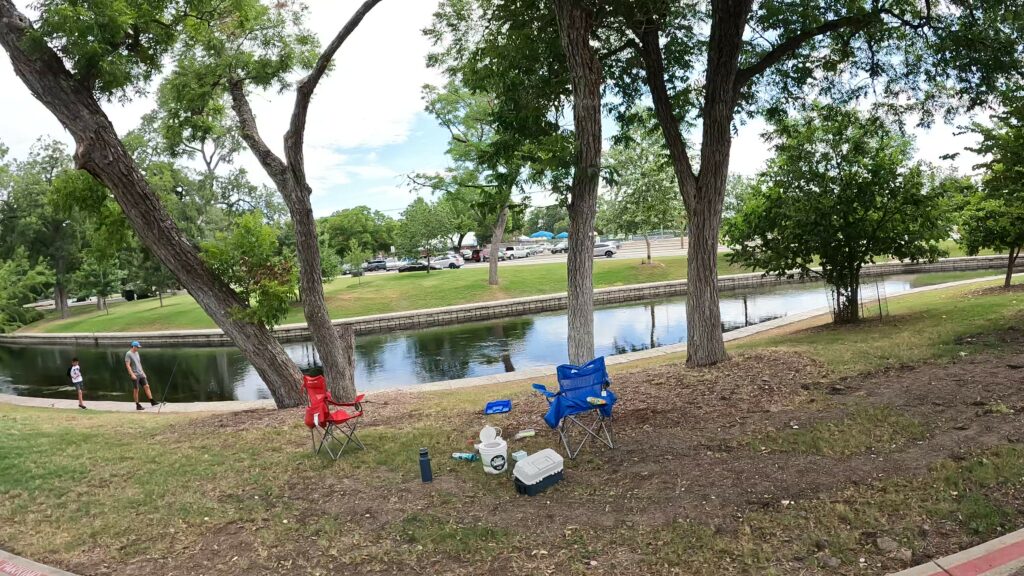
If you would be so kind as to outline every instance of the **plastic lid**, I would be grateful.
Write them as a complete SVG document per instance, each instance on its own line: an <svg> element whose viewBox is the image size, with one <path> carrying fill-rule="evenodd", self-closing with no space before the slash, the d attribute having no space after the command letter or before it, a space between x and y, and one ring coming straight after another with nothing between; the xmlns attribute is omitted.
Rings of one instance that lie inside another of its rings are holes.
<svg viewBox="0 0 1024 576"><path fill-rule="evenodd" d="M488 426L483 427L479 435L480 440L482 443L486 443L494 441L498 436L498 430L494 427L488 425Z"/></svg>

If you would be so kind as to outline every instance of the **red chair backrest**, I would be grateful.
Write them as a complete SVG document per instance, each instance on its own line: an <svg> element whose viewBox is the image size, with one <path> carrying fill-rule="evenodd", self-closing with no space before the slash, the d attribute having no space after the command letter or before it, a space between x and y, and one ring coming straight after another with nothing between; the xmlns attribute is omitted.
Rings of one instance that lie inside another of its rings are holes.
<svg viewBox="0 0 1024 576"><path fill-rule="evenodd" d="M324 376L311 376L303 375L303 386L310 400L316 395L329 397L329 393L326 386L326 381Z"/></svg>
<svg viewBox="0 0 1024 576"><path fill-rule="evenodd" d="M305 423L307 427L313 428L318 423L322 428L329 417L329 409L325 399L329 398L329 393L326 387L326 379L322 376L309 376L303 375L303 387L307 395L308 405L305 416ZM318 414L320 418L315 418Z"/></svg>
<svg viewBox="0 0 1024 576"><path fill-rule="evenodd" d="M326 403L321 396L316 403L306 408L304 421L306 426L310 428L319 427L324 428L329 416L329 411Z"/></svg>

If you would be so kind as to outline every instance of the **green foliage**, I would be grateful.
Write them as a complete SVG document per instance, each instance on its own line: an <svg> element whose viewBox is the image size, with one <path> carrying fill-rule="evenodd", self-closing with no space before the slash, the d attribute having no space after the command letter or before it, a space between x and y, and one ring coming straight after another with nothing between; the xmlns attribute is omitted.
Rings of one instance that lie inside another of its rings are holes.
<svg viewBox="0 0 1024 576"><path fill-rule="evenodd" d="M141 93L148 82L163 69L164 59L175 45L185 13L193 3L180 0L41 0L34 5L40 10L37 27L30 40L36 43L47 43L68 62L72 71L79 80L86 83L100 96L125 98Z"/></svg>
<svg viewBox="0 0 1024 576"><path fill-rule="evenodd" d="M479 241L490 239L501 212L507 208L510 216L506 223L506 233L513 231L528 202L528 196L517 201L512 193L522 185L525 160L522 148L500 141L496 127L495 108L498 99L494 94L472 90L451 80L442 88L428 85L424 87L425 110L434 116L451 134L447 150L452 162L447 171L440 174L419 174L409 177L415 187L440 193L454 220L452 225L463 234L472 230Z"/></svg>
<svg viewBox="0 0 1024 576"><path fill-rule="evenodd" d="M321 277L323 281L330 281L342 273L342 260L334 250L330 249L326 237L320 236L318 240L320 244Z"/></svg>
<svg viewBox="0 0 1024 576"><path fill-rule="evenodd" d="M961 241L968 253L973 255L986 248L1009 252L1011 266L1024 245L1024 96L1006 97L1004 111L995 117L990 126L975 123L974 128L981 136L981 142L973 151L988 158L987 162L976 167L985 170L980 188L964 182L963 191L964 205L960 220ZM1012 274L1012 268L1008 267L1008 272Z"/></svg>
<svg viewBox="0 0 1024 576"><path fill-rule="evenodd" d="M778 122L771 135L775 153L738 213L725 222L723 229L728 242L735 247L730 261L781 275L795 272L802 275L820 274L837 292L837 322L858 319L859 274L862 266L884 255L904 260L936 259L940 254L939 242L949 237L947 206L939 187L929 187L923 166L913 161L912 141L890 126L884 118L841 107L816 105L801 116ZM820 273L813 270L820 264Z"/></svg>
<svg viewBox="0 0 1024 576"><path fill-rule="evenodd" d="M96 296L105 309L105 300L120 289L125 275L124 271L119 268L116 258L105 257L100 253L94 253L87 256L83 264L75 273L74 281L78 295L83 296Z"/></svg>
<svg viewBox="0 0 1024 576"><path fill-rule="evenodd" d="M214 240L202 244L202 257L215 273L234 287L247 305L232 312L242 319L270 327L278 323L287 315L289 304L297 290L297 276L292 261L281 254L277 231L264 223L257 214L249 214L239 218L230 233L219 233Z"/></svg>
<svg viewBox="0 0 1024 576"><path fill-rule="evenodd" d="M509 176L524 174L527 181L546 186L559 195L568 191L574 152L572 132L563 126L563 116L569 102L569 79L551 3L540 0L526 0L515 2L497 2L493 0L445 0L440 3L432 24L424 31L436 50L428 56L428 65L441 70L462 89L478 95L487 95L488 123L492 132L486 151L479 159L481 165L491 170L504 165Z"/></svg>
<svg viewBox="0 0 1024 576"><path fill-rule="evenodd" d="M568 231L569 219L568 211L564 205L556 203L548 206L530 208L525 217L524 230L527 233L532 233L538 231L547 231L556 234Z"/></svg>
<svg viewBox="0 0 1024 576"><path fill-rule="evenodd" d="M327 237L327 245L340 257L344 257L353 239L359 245L375 252L388 253L394 244L394 237L397 224L394 219L381 212L365 206L359 206L339 211L325 218L318 219L318 230L320 234Z"/></svg>
<svg viewBox="0 0 1024 576"><path fill-rule="evenodd" d="M434 256L444 253L450 248L452 236L456 233L453 224L453 220L446 206L439 202L431 204L422 198L417 198L403 211L401 221L396 234L396 248L400 254L415 258L425 255L428 261Z"/></svg>
<svg viewBox="0 0 1024 576"><path fill-rule="evenodd" d="M344 264L347 265L353 276L359 277L361 283L362 269L363 264L371 258L372 254L368 251L362 248L355 239L351 240L344 259Z"/></svg>
<svg viewBox="0 0 1024 576"><path fill-rule="evenodd" d="M610 188L602 213L602 232L626 235L645 234L664 228L672 228L678 224L683 213L682 203L663 138L651 116L647 126L634 126L628 133L628 138L621 139L606 154L606 180Z"/></svg>
<svg viewBox="0 0 1024 576"><path fill-rule="evenodd" d="M53 273L44 263L31 264L27 252L24 248L17 248L11 258L0 262L0 332L9 332L43 317L38 310L25 308L22 306L40 299L53 284Z"/></svg>

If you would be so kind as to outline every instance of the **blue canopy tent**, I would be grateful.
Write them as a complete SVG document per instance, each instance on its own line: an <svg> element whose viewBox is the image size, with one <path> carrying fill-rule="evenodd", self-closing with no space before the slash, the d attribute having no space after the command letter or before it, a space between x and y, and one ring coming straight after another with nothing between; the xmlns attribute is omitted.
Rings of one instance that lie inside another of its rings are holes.
<svg viewBox="0 0 1024 576"><path fill-rule="evenodd" d="M560 239L567 239L568 237L568 233L566 232L562 232L555 236L555 238Z"/></svg>
<svg viewBox="0 0 1024 576"><path fill-rule="evenodd" d="M530 238L539 238L550 239L554 237L553 233L545 231L539 231L530 235Z"/></svg>

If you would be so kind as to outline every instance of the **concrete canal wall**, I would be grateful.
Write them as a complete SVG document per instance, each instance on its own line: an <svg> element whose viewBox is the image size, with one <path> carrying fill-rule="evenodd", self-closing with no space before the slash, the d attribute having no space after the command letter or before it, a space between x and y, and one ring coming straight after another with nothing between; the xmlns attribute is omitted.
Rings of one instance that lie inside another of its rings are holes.
<svg viewBox="0 0 1024 576"><path fill-rule="evenodd" d="M548 295L344 319L334 321L335 325L350 324L358 335L450 325L461 323L527 315L566 309L567 295L562 293ZM154 332L82 333L17 333L0 335L0 344L17 345L125 345L134 339L146 346L228 346L232 342L218 329ZM1006 256L981 256L944 259L934 263L905 263L893 262L865 266L863 276L872 277L898 274L1005 269ZM594 293L596 305L601 305L677 296L687 294L687 280L681 280L596 289ZM779 278L758 273L720 276L717 282L721 291L736 290L806 282L816 279ZM309 331L304 323L279 326L273 331L280 341L300 341L309 339ZM1017 267L1024 269L1024 259Z"/></svg>

